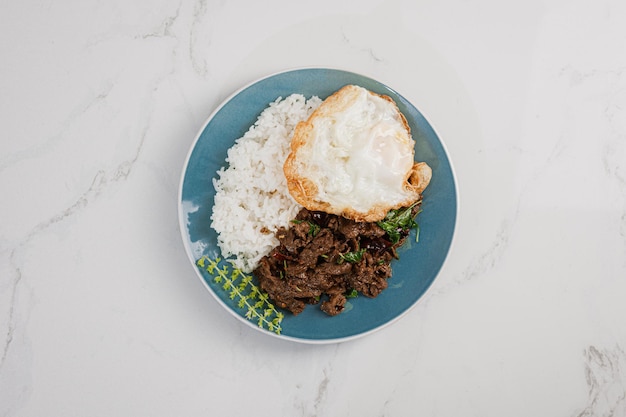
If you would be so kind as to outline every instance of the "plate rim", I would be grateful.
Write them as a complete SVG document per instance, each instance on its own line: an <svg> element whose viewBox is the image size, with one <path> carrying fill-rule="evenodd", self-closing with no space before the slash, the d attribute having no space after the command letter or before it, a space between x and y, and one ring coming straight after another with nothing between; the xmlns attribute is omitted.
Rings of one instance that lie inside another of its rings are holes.
<svg viewBox="0 0 626 417"><path fill-rule="evenodd" d="M456 240L460 211L460 198L459 185L455 167L446 143L442 140L436 128L432 125L424 112L386 83L380 81L372 76L351 70L334 67L322 66L303 66L280 70L259 77L239 87L221 101L207 117L198 130L187 151L180 175L177 196L177 207L180 236L182 240L186 255L191 264L196 275L209 293L230 315L234 317L240 322L264 334L281 340L285 340L312 345L320 345L346 342L358 339L379 331L395 323L415 309L419 302L431 289L433 284L449 260L451 252ZM241 316L222 300L209 285L196 266L196 260L193 256L193 252L188 242L189 238L186 234L186 221L182 201L185 178L192 154L204 131L220 110L239 94L248 88L264 80L284 74L304 70L327 70L344 72L372 80L387 88L410 103L422 116L427 122L437 138L448 161L454 186L454 190L456 206L454 222L452 226L452 235L443 260L436 275L421 295L407 308L391 319L368 330L352 335L340 337L313 339L279 334L259 328L255 323L248 320Z"/></svg>

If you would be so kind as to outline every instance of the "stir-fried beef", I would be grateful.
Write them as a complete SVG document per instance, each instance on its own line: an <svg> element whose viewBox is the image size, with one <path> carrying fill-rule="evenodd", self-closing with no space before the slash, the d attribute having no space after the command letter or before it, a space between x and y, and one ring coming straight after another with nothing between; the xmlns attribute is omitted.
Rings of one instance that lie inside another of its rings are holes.
<svg viewBox="0 0 626 417"><path fill-rule="evenodd" d="M348 295L356 291L368 297L375 297L387 287L387 280L392 274L390 261L397 256L395 250L403 243L408 231L404 231L400 242L392 243L385 231L376 223L355 222L345 218L325 213L302 209L289 229L280 229L277 234L280 244L261 260L254 272L259 281L261 289L265 291L277 306L289 310L294 314L302 312L307 304L320 304L321 310L332 316L342 312Z"/></svg>

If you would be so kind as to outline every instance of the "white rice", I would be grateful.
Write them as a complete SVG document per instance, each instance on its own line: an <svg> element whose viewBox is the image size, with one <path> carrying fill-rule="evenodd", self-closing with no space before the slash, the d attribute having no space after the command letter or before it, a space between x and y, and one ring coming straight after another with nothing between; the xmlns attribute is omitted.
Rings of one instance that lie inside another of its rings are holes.
<svg viewBox="0 0 626 417"><path fill-rule="evenodd" d="M297 123L307 118L322 102L317 96L307 100L301 94L293 94L282 100L280 97L269 105L261 114L254 125L229 149L226 161L229 165L220 169L217 173L219 178L212 180L216 191L211 226L218 234L218 245L224 258L228 258L235 266L246 272L251 272L257 265L259 260L279 244L274 234L281 227L288 227L290 222L301 208L293 199L288 191L283 171L283 164L288 154L291 136Z"/></svg>

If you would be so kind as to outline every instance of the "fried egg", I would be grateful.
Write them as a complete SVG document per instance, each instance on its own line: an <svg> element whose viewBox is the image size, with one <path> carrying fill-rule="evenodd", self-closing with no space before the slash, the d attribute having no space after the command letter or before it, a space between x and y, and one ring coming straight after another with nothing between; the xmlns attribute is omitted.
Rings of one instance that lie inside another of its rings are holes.
<svg viewBox="0 0 626 417"><path fill-rule="evenodd" d="M291 150L283 166L289 192L298 203L310 210L315 210L343 216L354 220L371 222L382 220L389 210L407 206L417 201L431 179L431 169L425 162L414 162L414 143L407 120L390 97L377 94L357 85L348 85L329 96L307 120L298 124L291 139Z"/></svg>

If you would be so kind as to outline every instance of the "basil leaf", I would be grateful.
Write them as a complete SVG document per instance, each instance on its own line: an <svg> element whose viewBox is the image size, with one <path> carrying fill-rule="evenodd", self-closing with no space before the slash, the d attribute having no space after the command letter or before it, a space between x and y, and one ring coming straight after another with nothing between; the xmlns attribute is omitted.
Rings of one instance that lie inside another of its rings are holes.
<svg viewBox="0 0 626 417"><path fill-rule="evenodd" d="M307 221L309 228L308 235L314 237L318 234L321 228L320 226L313 222L309 221ZM299 220L295 219L290 221L292 222L290 223L299 224L300 224L304 222L304 220Z"/></svg>
<svg viewBox="0 0 626 417"><path fill-rule="evenodd" d="M384 220L377 222L377 223L387 234L392 243L398 243L401 237L401 232L407 232L410 228L415 228L419 225L415 221L411 211L417 202L409 207L392 210L388 212Z"/></svg>
<svg viewBox="0 0 626 417"><path fill-rule="evenodd" d="M359 249L361 250L350 252L348 252L344 254L339 254L340 259L339 260L341 264L343 261L353 263L361 262L363 254L364 253L366 249Z"/></svg>
<svg viewBox="0 0 626 417"><path fill-rule="evenodd" d="M309 226L309 230L308 234L311 236L315 237L319 232L321 228L320 227L320 226L313 222L308 221Z"/></svg>
<svg viewBox="0 0 626 417"><path fill-rule="evenodd" d="M352 289L344 294L346 298L354 298L358 297L358 291L356 289Z"/></svg>

